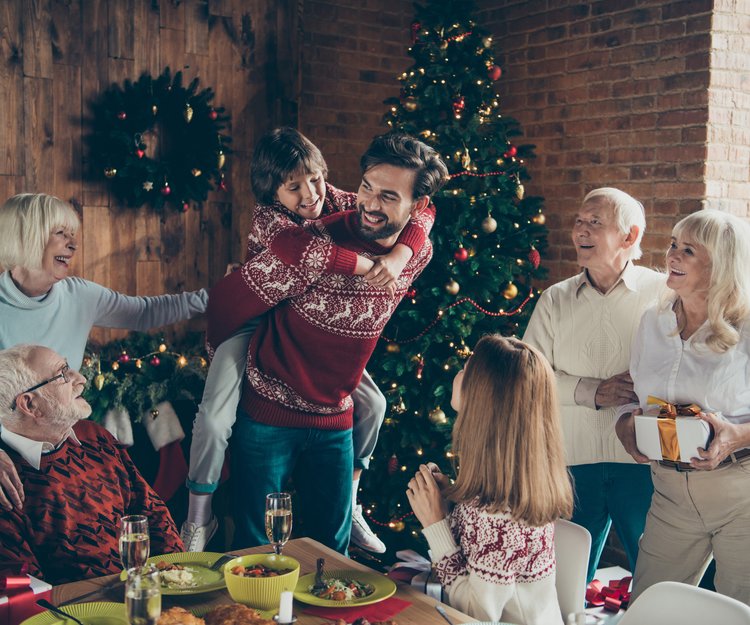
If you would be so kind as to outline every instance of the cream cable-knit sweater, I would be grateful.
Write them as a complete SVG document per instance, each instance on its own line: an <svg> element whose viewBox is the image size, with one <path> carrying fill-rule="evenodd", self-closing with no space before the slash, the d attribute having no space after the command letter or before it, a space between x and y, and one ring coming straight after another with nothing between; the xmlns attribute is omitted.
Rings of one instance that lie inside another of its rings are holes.
<svg viewBox="0 0 750 625"><path fill-rule="evenodd" d="M539 349L551 362L557 378L567 463L573 465L607 462L634 462L630 455L626 453L615 433L616 407L596 410L593 399L599 381L628 370L630 363L630 349L643 312L656 302L665 289L666 275L628 263L619 280L605 295L591 286L584 271L545 290L538 301L523 339Z"/></svg>

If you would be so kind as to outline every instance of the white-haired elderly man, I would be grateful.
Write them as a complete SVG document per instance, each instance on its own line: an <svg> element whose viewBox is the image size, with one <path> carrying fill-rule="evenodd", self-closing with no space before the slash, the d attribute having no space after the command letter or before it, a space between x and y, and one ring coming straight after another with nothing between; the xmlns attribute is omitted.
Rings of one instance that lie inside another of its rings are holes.
<svg viewBox="0 0 750 625"><path fill-rule="evenodd" d="M645 229L645 216L642 204L623 191L613 188L599 188L587 193L575 218L572 235L581 272L547 289L541 294L523 339L541 350L551 363L557 376L567 460L574 482L576 498L573 521L587 528L592 536L588 580L593 579L610 528L613 523L628 556L631 570L635 570L638 548L653 490L649 466L636 464L620 443L615 432L616 407L637 400L628 370L631 344L643 312L656 302L665 288L665 275L632 263L641 257L640 243Z"/></svg>
<svg viewBox="0 0 750 625"><path fill-rule="evenodd" d="M21 560L29 564L29 572L54 584L119 572L118 524L122 515L141 514L148 516L152 553L182 552L182 542L166 506L140 475L125 451L105 429L87 419L92 410L82 395L86 381L82 375L69 367L65 359L48 347L20 345L0 351L0 446L11 458L23 484L26 495L23 507L0 514L0 562Z"/></svg>

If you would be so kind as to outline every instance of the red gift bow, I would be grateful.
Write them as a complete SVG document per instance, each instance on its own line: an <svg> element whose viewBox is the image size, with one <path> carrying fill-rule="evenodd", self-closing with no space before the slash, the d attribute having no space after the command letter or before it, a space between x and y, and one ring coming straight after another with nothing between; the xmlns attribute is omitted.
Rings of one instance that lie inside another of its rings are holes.
<svg viewBox="0 0 750 625"><path fill-rule="evenodd" d="M604 586L599 580L593 580L587 587L585 597L589 607L604 607L606 611L616 612L627 607L631 594L629 588L633 576L628 576L618 580L611 580L608 586Z"/></svg>
<svg viewBox="0 0 750 625"><path fill-rule="evenodd" d="M51 599L51 589L35 595L31 588L31 579L27 573L29 567L27 563L17 562L2 562L0 566L0 594L6 595L8 599L7 603L0 604L0 625L15 625L45 610L36 604L36 600L40 598Z"/></svg>
<svg viewBox="0 0 750 625"><path fill-rule="evenodd" d="M30 586L31 581L28 575L28 564L23 562L6 562L0 564L0 590L12 590Z"/></svg>

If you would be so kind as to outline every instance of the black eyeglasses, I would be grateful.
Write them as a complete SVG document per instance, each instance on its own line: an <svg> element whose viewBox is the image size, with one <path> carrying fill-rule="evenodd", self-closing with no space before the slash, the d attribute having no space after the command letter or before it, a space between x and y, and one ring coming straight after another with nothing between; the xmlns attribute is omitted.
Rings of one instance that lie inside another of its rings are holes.
<svg viewBox="0 0 750 625"><path fill-rule="evenodd" d="M19 395L35 391L44 386L59 379L63 379L65 384L71 381L70 368L67 363L61 368L60 373L33 386L17 394ZM15 410L16 406L16 402L15 399L10 409Z"/></svg>

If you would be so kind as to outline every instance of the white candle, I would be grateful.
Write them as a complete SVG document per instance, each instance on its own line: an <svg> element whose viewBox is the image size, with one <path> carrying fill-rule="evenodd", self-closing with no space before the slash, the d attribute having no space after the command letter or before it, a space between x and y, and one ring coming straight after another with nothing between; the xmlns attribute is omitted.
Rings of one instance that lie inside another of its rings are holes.
<svg viewBox="0 0 750 625"><path fill-rule="evenodd" d="M293 607L293 591L282 591L280 598L280 603L278 617L279 624L291 623L293 615L292 609Z"/></svg>

